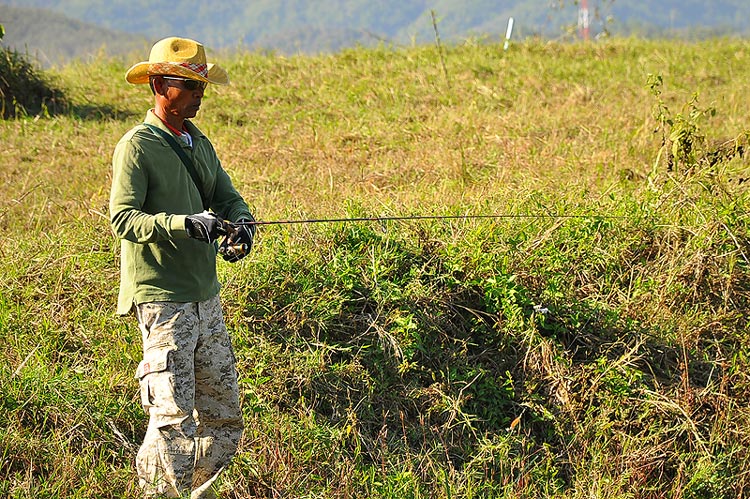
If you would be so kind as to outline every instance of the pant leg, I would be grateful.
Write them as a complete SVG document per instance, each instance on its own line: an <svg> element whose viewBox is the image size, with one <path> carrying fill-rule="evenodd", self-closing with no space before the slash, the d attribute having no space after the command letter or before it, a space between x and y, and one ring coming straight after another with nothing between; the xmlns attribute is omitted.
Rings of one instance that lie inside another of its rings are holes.
<svg viewBox="0 0 750 499"><path fill-rule="evenodd" d="M196 434L196 459L193 480L193 499L206 499L215 497L212 489L219 475L229 464L237 449L244 428L240 406L236 362L229 335L225 326L219 297L199 303L201 334L195 350L195 407L199 422Z"/></svg>
<svg viewBox="0 0 750 499"><path fill-rule="evenodd" d="M196 425L193 417L195 384L194 369L194 351L198 336L198 317L196 304L168 303L159 302L138 305L137 316L143 339L144 356L137 373L140 380L142 404L149 417L149 426L136 458L139 482L146 496L187 497L191 490L195 457L195 441Z"/></svg>

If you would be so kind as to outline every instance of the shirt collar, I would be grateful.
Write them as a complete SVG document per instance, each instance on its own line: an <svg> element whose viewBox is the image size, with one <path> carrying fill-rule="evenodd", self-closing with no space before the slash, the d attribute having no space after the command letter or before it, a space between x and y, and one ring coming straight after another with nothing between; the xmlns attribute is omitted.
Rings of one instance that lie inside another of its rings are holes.
<svg viewBox="0 0 750 499"><path fill-rule="evenodd" d="M144 121L147 123L158 126L178 135L175 128L172 127L162 120L155 114L153 109L150 109L147 113L146 119ZM194 139L205 136L190 120L185 120L183 124L183 129Z"/></svg>

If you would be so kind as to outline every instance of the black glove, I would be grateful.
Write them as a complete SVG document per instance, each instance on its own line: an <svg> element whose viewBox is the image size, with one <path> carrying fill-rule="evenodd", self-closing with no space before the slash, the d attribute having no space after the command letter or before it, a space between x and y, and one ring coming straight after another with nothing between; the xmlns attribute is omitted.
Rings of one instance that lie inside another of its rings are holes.
<svg viewBox="0 0 750 499"><path fill-rule="evenodd" d="M211 243L221 235L227 234L225 222L215 214L207 211L187 216L185 224L189 237L208 243Z"/></svg>
<svg viewBox="0 0 750 499"><path fill-rule="evenodd" d="M233 263L238 261L247 256L252 246L255 232L255 225L238 225L228 224L230 228L227 236L222 242L219 248L219 252L226 261ZM245 219L241 219L237 222L241 223L252 222L252 220Z"/></svg>

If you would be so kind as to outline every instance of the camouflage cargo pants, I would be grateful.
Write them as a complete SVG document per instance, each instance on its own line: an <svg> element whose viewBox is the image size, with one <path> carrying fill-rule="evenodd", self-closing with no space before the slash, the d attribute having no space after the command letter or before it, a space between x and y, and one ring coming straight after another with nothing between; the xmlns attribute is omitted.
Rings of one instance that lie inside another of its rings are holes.
<svg viewBox="0 0 750 499"><path fill-rule="evenodd" d="M139 304L136 314L143 339L143 359L138 367L142 406L150 418L147 431L136 458L139 481L146 497L174 497L200 499L216 497L212 485L235 453L243 430L234 352L224 322L218 296L204 302L194 303L158 302Z"/></svg>

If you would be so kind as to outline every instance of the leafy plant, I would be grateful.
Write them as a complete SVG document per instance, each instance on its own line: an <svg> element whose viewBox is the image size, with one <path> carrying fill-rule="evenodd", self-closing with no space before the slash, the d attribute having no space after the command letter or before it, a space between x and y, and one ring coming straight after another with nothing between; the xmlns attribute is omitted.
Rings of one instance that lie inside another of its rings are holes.
<svg viewBox="0 0 750 499"><path fill-rule="evenodd" d="M712 107L702 108L698 106L698 93L694 93L688 103L683 107L683 111L673 115L662 99L663 77L651 74L648 78L649 89L657 100L654 110L654 114L658 124L658 129L662 134L662 143L666 151L667 171L677 171L684 174L689 173L706 164L707 151L707 139L702 130L702 124L706 119L716 116L716 110Z"/></svg>

